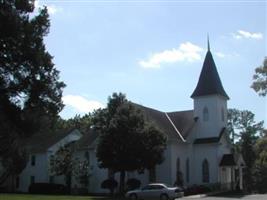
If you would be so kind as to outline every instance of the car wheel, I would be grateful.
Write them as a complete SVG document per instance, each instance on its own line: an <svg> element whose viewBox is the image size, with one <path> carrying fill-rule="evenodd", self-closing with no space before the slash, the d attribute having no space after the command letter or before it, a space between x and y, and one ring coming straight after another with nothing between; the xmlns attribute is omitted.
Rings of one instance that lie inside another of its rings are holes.
<svg viewBox="0 0 267 200"><path fill-rule="evenodd" d="M138 199L136 194L132 194L129 196L131 200L137 200Z"/></svg>
<svg viewBox="0 0 267 200"><path fill-rule="evenodd" d="M163 194L160 196L160 200L169 200L169 198L167 194Z"/></svg>

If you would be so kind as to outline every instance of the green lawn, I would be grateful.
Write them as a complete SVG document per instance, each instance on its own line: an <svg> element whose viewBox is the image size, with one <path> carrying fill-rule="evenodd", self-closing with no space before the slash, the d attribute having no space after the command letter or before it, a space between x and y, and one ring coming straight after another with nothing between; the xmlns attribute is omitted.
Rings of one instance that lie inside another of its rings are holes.
<svg viewBox="0 0 267 200"><path fill-rule="evenodd" d="M39 195L21 194L0 194L0 200L112 200L111 198L103 197L81 196L72 196L54 195Z"/></svg>

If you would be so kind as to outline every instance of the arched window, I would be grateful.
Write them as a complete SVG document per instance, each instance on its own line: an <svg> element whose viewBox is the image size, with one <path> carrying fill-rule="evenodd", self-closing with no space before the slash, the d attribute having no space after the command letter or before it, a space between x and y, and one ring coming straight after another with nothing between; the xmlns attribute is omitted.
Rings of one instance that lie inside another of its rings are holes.
<svg viewBox="0 0 267 200"><path fill-rule="evenodd" d="M190 177L190 169L189 162L189 158L187 158L186 161L186 179L187 183L189 183Z"/></svg>
<svg viewBox="0 0 267 200"><path fill-rule="evenodd" d="M202 182L205 183L209 183L209 164L207 160L208 159L205 159L202 164Z"/></svg>
<svg viewBox="0 0 267 200"><path fill-rule="evenodd" d="M224 123L225 117L224 108L222 108L221 111L221 119Z"/></svg>
<svg viewBox="0 0 267 200"><path fill-rule="evenodd" d="M183 186L183 175L180 169L180 158L178 157L176 161L176 180L175 185L178 186Z"/></svg>
<svg viewBox="0 0 267 200"><path fill-rule="evenodd" d="M208 108L206 107L204 107L203 112L203 121L208 121L209 119L209 115Z"/></svg>
<svg viewBox="0 0 267 200"><path fill-rule="evenodd" d="M180 170L180 158L178 157L176 161L176 171L179 172Z"/></svg>

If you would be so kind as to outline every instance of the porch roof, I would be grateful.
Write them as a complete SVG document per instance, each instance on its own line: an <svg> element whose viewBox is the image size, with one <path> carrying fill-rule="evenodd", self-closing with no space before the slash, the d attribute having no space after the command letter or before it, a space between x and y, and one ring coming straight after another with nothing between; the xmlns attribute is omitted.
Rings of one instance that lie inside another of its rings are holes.
<svg viewBox="0 0 267 200"><path fill-rule="evenodd" d="M234 157L234 155L232 154L224 154L222 158L219 166L235 166L236 164Z"/></svg>

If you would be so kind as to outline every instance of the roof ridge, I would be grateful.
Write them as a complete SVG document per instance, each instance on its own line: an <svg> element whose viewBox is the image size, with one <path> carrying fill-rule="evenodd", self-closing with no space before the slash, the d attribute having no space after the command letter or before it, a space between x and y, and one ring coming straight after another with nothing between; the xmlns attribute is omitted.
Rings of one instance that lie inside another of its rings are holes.
<svg viewBox="0 0 267 200"><path fill-rule="evenodd" d="M186 141L181 134L172 121L166 112L165 111L165 115L175 130L178 135L179 135L183 142L187 142Z"/></svg>
<svg viewBox="0 0 267 200"><path fill-rule="evenodd" d="M189 110L185 110L179 111L175 111L165 112L170 114L173 113L178 113L189 112L193 112L193 109Z"/></svg>

